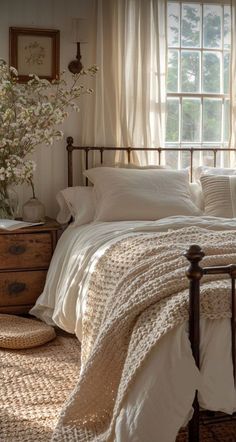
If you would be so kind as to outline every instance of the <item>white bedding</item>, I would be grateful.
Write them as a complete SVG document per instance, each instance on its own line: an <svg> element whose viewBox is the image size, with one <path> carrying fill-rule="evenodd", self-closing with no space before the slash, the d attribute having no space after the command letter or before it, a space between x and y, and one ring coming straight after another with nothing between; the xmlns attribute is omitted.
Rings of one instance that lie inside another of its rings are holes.
<svg viewBox="0 0 236 442"><path fill-rule="evenodd" d="M203 407L214 410L219 410L231 413L236 409L236 391L233 386L230 334L230 322L227 318L219 320L201 320L201 348L202 366L201 375L196 368L191 352L185 323L165 336L154 349L151 357L145 363L144 368L137 376L132 388L126 398L116 423L115 442L135 441L146 442L173 442L176 437L178 430L189 418L191 414L191 407L196 387L200 390L200 403ZM135 222L131 221L91 224L80 227L72 225L65 231L59 241L50 266L44 291L31 311L32 314L50 324L55 324L81 339L81 328L83 312L86 307L86 287L91 273L98 257L102 255L110 244L120 238L138 231L162 231L195 225L216 230L236 229L236 219L226 219L210 217L195 217L175 216L152 222Z"/></svg>

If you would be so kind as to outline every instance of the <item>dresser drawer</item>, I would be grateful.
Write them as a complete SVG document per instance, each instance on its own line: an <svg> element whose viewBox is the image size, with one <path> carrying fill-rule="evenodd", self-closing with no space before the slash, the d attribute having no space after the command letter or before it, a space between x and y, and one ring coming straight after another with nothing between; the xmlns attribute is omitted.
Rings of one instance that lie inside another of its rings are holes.
<svg viewBox="0 0 236 442"><path fill-rule="evenodd" d="M26 305L33 305L36 301L38 297L42 292L44 287L47 271L40 270L38 271L34 271L8 272L0 273L0 308L5 306Z"/></svg>
<svg viewBox="0 0 236 442"><path fill-rule="evenodd" d="M8 234L0 236L0 250L1 270L10 269L20 269L44 267L48 269L52 254L52 242L50 233L46 232L45 233L23 234Z"/></svg>

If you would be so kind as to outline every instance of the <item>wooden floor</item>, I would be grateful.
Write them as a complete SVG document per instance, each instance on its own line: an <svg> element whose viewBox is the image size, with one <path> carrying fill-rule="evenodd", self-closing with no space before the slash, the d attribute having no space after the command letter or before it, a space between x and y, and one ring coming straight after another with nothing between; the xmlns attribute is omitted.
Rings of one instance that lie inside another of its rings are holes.
<svg viewBox="0 0 236 442"><path fill-rule="evenodd" d="M201 421L201 442L236 442L236 416L231 421L227 419L226 421L221 421L221 417L224 415L219 413L217 415L219 422L213 422L212 418L207 415L203 414ZM187 430L181 430L176 441L177 442L188 442Z"/></svg>

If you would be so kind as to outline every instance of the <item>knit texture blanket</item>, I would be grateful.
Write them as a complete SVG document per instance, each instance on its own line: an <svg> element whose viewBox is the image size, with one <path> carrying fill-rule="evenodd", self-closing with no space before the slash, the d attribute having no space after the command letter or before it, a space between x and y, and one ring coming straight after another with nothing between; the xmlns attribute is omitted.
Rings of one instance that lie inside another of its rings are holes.
<svg viewBox="0 0 236 442"><path fill-rule="evenodd" d="M200 244L206 255L203 261L203 266L236 264L236 231L216 232L196 227L191 227L163 233L147 233L135 234L113 244L98 261L90 278L87 296L86 312L83 321L82 360L82 369L76 386L62 412L53 436L52 441L112 441L115 421L125 396L131 387L136 374L151 351L164 334L185 321L188 317L188 280L185 274L188 263L183 254L191 244ZM207 318L225 318L231 316L230 293L230 282L221 276L208 276L203 277L201 296L201 316Z"/></svg>

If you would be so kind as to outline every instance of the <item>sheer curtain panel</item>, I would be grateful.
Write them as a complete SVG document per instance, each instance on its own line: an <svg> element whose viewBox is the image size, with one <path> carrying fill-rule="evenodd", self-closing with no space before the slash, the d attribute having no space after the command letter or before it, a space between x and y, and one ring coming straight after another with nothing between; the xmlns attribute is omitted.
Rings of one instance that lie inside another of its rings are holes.
<svg viewBox="0 0 236 442"><path fill-rule="evenodd" d="M229 143L230 147L235 148L236 146L236 0L232 0L231 5L232 3L231 16L231 69L230 92L230 100L231 104L230 105L231 110L230 117L231 115L230 128L230 138ZM235 153L231 153L231 166L235 166L236 163L235 158Z"/></svg>
<svg viewBox="0 0 236 442"><path fill-rule="evenodd" d="M90 40L93 46L90 52L91 62L96 63L100 69L95 81L95 92L82 118L81 141L83 145L108 146L142 146L147 147L164 146L165 134L166 76L166 32L166 0L99 0L95 0L94 5L94 11L90 28L91 35ZM149 161L155 160L154 156L146 154L132 159L144 164ZM125 160L120 155L118 160Z"/></svg>

